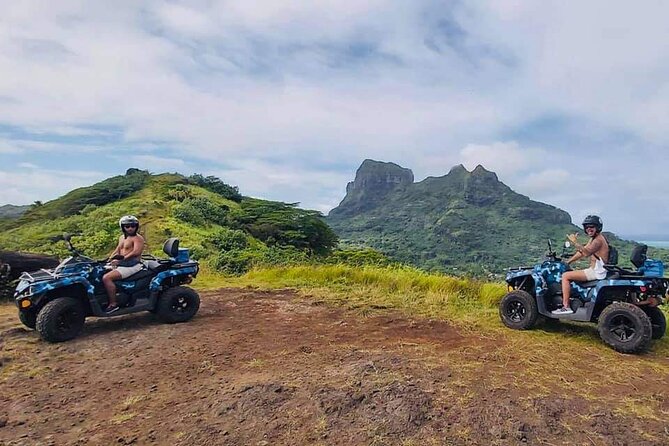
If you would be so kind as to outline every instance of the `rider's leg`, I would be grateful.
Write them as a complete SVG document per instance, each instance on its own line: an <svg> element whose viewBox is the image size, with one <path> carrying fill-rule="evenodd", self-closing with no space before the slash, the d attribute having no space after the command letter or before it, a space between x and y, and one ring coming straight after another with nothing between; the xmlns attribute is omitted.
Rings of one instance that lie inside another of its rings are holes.
<svg viewBox="0 0 669 446"><path fill-rule="evenodd" d="M570 281L586 281L587 279L586 273L583 271L568 271L568 272L563 273L561 283L562 288L563 304L564 309L569 307L570 292L571 290Z"/></svg>
<svg viewBox="0 0 669 446"><path fill-rule="evenodd" d="M115 306L117 305L116 298L116 287L114 281L122 278L121 273L116 270L112 270L104 275L102 281L108 295L108 307Z"/></svg>

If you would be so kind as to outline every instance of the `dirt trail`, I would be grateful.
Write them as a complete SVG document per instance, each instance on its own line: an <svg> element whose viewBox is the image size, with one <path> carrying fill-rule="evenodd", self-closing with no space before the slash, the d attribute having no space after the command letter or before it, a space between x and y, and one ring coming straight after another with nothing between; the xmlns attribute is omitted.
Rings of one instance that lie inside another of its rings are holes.
<svg viewBox="0 0 669 446"><path fill-rule="evenodd" d="M300 297L293 292L226 289L204 294L200 314L188 324L160 325L149 313L112 320L89 320L82 336L67 343L54 345L41 342L35 333L21 328L12 309L2 307L0 322L0 445L129 444L225 445L372 444L529 445L669 445L669 423L666 418L617 413L559 387L541 394L525 395L516 382L530 371L493 355L496 346L506 341L460 333L444 322L408 318L388 311L367 317ZM669 378L663 376L650 383L646 393L663 397ZM661 404L669 414L669 399Z"/></svg>

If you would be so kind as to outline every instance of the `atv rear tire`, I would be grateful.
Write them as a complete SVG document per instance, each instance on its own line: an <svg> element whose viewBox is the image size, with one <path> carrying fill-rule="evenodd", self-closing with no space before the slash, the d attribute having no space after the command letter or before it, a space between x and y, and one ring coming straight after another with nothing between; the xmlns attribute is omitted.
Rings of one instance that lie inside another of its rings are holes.
<svg viewBox="0 0 669 446"><path fill-rule="evenodd" d="M533 328L537 323L539 315L535 298L525 291L519 290L514 290L505 295L500 303L499 308L500 317L503 323L508 327L513 329L524 330Z"/></svg>
<svg viewBox="0 0 669 446"><path fill-rule="evenodd" d="M650 318L652 327L652 339L656 340L662 338L666 331L666 318L663 312L657 307L642 307L646 315Z"/></svg>
<svg viewBox="0 0 669 446"><path fill-rule="evenodd" d="M23 311L19 310L19 318L23 325L30 329L36 329L37 312L28 310L27 311Z"/></svg>
<svg viewBox="0 0 669 446"><path fill-rule="evenodd" d="M85 314L83 306L77 299L68 297L62 297L51 301L45 305L37 315L36 324L37 331L43 339L49 342L63 342L74 338L80 333L84 326L85 320Z"/></svg>
<svg viewBox="0 0 669 446"><path fill-rule="evenodd" d="M623 302L614 302L603 310L599 317L598 330L603 341L617 351L624 353L638 353L647 350L650 345L653 335L651 320L642 309L632 304Z"/></svg>
<svg viewBox="0 0 669 446"><path fill-rule="evenodd" d="M166 290L160 297L157 306L157 315L163 322L172 323L185 322L192 318L197 312L199 308L200 302L199 294L191 288L184 286L179 286Z"/></svg>

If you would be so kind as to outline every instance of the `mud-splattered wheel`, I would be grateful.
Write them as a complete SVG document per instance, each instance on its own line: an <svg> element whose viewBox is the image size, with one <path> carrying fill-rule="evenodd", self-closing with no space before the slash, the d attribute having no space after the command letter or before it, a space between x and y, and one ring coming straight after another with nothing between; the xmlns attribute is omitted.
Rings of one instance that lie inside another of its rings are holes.
<svg viewBox="0 0 669 446"><path fill-rule="evenodd" d="M519 290L515 290L510 292L504 297L500 303L499 310L501 320L506 326L513 329L522 330L530 329L536 324L539 315L536 302L533 296L525 291Z"/></svg>
<svg viewBox="0 0 669 446"><path fill-rule="evenodd" d="M645 314L649 317L651 321L652 331L652 339L661 339L664 335L666 331L666 318L663 312L657 307L642 307Z"/></svg>
<svg viewBox="0 0 669 446"><path fill-rule="evenodd" d="M194 290L188 287L182 286L178 286L167 290L160 296L157 307L157 312L158 316L163 322L170 323L185 322L192 318L197 312L199 308L200 302L199 294Z"/></svg>
<svg viewBox="0 0 669 446"><path fill-rule="evenodd" d="M624 353L636 353L644 351L649 347L652 337L652 328L651 319L638 307L632 304L621 302L614 302L603 310L599 318L598 330L602 340L617 351Z"/></svg>
<svg viewBox="0 0 669 446"><path fill-rule="evenodd" d="M40 311L37 316L36 323L36 328L42 338L49 342L63 342L74 338L80 333L84 326L85 320L85 314L83 306L77 299L68 297L60 297L46 304Z"/></svg>

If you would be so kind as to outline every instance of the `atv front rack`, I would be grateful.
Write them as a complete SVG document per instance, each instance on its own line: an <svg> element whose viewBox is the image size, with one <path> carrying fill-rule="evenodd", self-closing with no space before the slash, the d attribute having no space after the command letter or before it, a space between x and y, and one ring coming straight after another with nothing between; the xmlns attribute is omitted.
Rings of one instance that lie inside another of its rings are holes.
<svg viewBox="0 0 669 446"><path fill-rule="evenodd" d="M41 269L31 273L27 272L23 272L19 278L19 280L25 280L31 282L46 280L55 278L56 274L49 271L45 269Z"/></svg>

